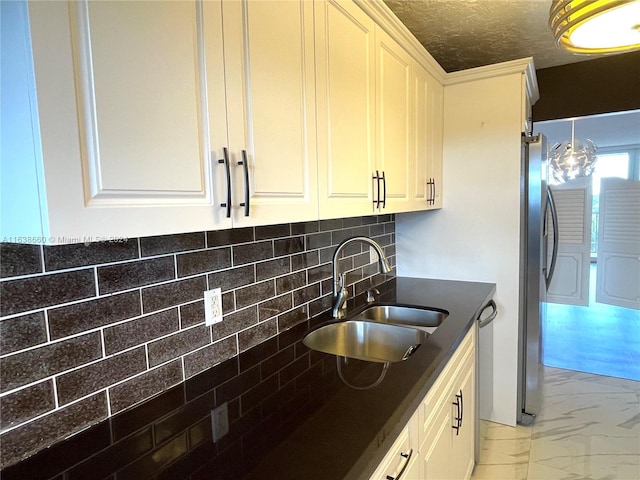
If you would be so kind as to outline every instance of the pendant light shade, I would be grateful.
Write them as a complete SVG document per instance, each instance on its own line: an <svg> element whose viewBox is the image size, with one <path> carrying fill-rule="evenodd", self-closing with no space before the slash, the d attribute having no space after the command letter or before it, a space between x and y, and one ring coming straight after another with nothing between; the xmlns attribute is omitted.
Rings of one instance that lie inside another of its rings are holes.
<svg viewBox="0 0 640 480"><path fill-rule="evenodd" d="M550 160L549 164L552 176L556 183L563 183L581 177L587 177L593 174L598 159L596 153L597 148L593 141L589 139L582 141L575 138L575 120L572 121L571 139L554 145L550 150Z"/></svg>
<svg viewBox="0 0 640 480"><path fill-rule="evenodd" d="M574 53L593 54L619 53L640 49L640 0L553 0L550 11L549 24L557 44Z"/></svg>

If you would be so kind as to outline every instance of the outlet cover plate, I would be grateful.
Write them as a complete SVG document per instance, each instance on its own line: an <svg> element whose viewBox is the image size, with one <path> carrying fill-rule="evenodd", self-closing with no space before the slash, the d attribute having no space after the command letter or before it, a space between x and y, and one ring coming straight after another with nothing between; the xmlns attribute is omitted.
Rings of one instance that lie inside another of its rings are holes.
<svg viewBox="0 0 640 480"><path fill-rule="evenodd" d="M225 403L219 406L215 409L211 411L212 432L213 442L215 443L223 437L229 432L228 409L228 405L225 401Z"/></svg>
<svg viewBox="0 0 640 480"><path fill-rule="evenodd" d="M209 326L222 321L223 317L221 290L220 288L215 288L205 291L204 292L205 316L205 325Z"/></svg>

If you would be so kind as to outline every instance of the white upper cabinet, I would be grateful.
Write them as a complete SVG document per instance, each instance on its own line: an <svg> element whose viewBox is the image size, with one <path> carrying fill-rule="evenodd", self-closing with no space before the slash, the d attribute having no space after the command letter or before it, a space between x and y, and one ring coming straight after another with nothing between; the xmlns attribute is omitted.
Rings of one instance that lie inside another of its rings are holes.
<svg viewBox="0 0 640 480"><path fill-rule="evenodd" d="M232 176L234 225L253 225L316 219L318 206L316 152L313 3L304 0L286 1L246 1L223 1L226 88L229 131L229 154ZM244 167L243 150L247 160L246 178ZM240 204L249 202L249 210Z"/></svg>
<svg viewBox="0 0 640 480"><path fill-rule="evenodd" d="M430 75L425 69L418 65L415 70L414 83L414 118L412 144L414 148L414 155L410 178L410 206L407 210L420 210L442 208L442 173L443 97L443 86Z"/></svg>
<svg viewBox="0 0 640 480"><path fill-rule="evenodd" d="M411 55L408 50L353 3L330 0L316 3L316 59L318 126L318 175L321 218L432 209L441 207L442 137L443 87Z"/></svg>
<svg viewBox="0 0 640 480"><path fill-rule="evenodd" d="M208 110L211 105L223 109L225 104L222 72L216 80L205 75L205 62L222 64L222 33L220 5L207 5L205 13L198 2L79 2L33 2L12 7L18 26L10 43L3 42L3 52L20 49L23 60L17 67L3 64L2 76L27 78L29 104L19 103L19 99L7 99L2 109L4 118L30 108L32 127L28 146L23 138L3 138L2 172L3 176L3 204L20 196L12 193L34 184L39 186L38 214L26 216L28 224L2 221L2 236L9 241L63 243L103 238L203 230L226 224L212 209L211 161L226 143L225 121ZM29 161L38 165L33 171L7 167ZM32 153L27 159L21 154L29 149ZM35 239L22 239L29 234Z"/></svg>
<svg viewBox="0 0 640 480"><path fill-rule="evenodd" d="M441 147L441 86L416 62L421 50L403 48L402 25L388 21L384 4L367 3L380 12L364 10L351 1L327 0L255 1L80 1L2 2L2 139L1 240L22 243L74 243L121 237L145 236L432 208L430 179L440 175L430 161Z"/></svg>
<svg viewBox="0 0 640 480"><path fill-rule="evenodd" d="M29 112L35 131L26 148L22 137L3 148L3 205L18 197L11 190L28 190L27 183L39 186L38 215L31 215L31 225L11 220L3 221L2 234L8 241L62 243L117 237L142 236L304 220L317 219L317 186L313 33L313 5L308 2L79 2L33 2L10 13L20 20L9 45L3 42L3 50L18 50L22 60L19 71L3 63L3 76L32 80L29 95L35 104ZM11 168L25 161L25 150L38 165L25 179L23 167ZM17 97L7 116L30 105ZM31 49L20 50L30 41Z"/></svg>
<svg viewBox="0 0 640 480"><path fill-rule="evenodd" d="M415 161L411 143L413 137L412 126L412 114L415 109L413 102L412 81L414 61L401 45L380 28L376 28L376 170L383 175L380 210L384 212L407 211L409 199L410 170Z"/></svg>
<svg viewBox="0 0 640 480"><path fill-rule="evenodd" d="M3 146L2 173L10 187L2 190L3 204L19 197L13 193L38 184L39 194L36 208L24 215L26 221L2 221L2 239L26 243L71 243L119 237L193 231L231 226L211 205L221 201L214 197L215 160L227 142L226 117L210 113L209 105L225 106L222 68L217 75L206 75L207 64L222 65L222 31L220 6L190 2L79 2L32 2L16 6L21 42L3 43L3 51L22 48L22 76L27 79L33 136L27 146L24 138L12 138ZM32 171L6 166L34 162L37 167ZM9 111L16 112L28 106L15 100ZM3 65L3 76L9 72L8 82L13 81L12 67ZM32 150L32 155L26 159L19 151Z"/></svg>
<svg viewBox="0 0 640 480"><path fill-rule="evenodd" d="M345 217L373 213L373 183L372 176L375 171L375 41L374 37L375 23L353 2L315 1L316 41L316 65L318 121L318 178L320 202L320 218Z"/></svg>

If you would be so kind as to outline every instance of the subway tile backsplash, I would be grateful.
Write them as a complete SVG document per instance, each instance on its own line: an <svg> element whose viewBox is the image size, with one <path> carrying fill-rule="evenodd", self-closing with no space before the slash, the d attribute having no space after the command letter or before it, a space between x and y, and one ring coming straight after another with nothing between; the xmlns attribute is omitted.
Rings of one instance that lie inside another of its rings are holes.
<svg viewBox="0 0 640 480"><path fill-rule="evenodd" d="M108 455L136 456L126 448L131 434L137 431L140 412L148 410L147 417L163 414L215 388L217 405L229 400L230 417L251 423L251 407L278 388L269 372L276 372L280 386L299 376L309 365L299 359L293 345L301 336L295 327L331 308L331 259L336 246L347 237L359 235L371 236L383 246L392 266L395 262L395 226L393 214L130 239L124 241L54 246L39 246L4 243L0 245L0 416L1 420L0 455L2 469L70 437L64 444L72 445L91 435L97 446L123 438L121 449ZM354 294L364 292L377 272L366 245L350 245L340 263ZM203 290L222 288L224 322L205 327ZM202 440L209 427L195 425L167 443L166 449L174 453ZM156 427L153 440L147 430L133 434L135 448L148 442L161 443L162 425ZM134 478L145 465L137 462L118 474L118 478ZM106 439L100 422L115 415ZM257 381L261 385L238 400L238 396ZM137 416L127 419L127 411L135 406ZM81 462L68 457L65 462Z"/></svg>

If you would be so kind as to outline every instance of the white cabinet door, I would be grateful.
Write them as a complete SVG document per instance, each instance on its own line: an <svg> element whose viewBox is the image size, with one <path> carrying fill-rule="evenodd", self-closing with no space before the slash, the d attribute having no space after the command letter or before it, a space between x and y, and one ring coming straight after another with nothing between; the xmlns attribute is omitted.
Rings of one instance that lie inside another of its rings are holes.
<svg viewBox="0 0 640 480"><path fill-rule="evenodd" d="M414 78L414 107L413 140L414 152L410 167L410 210L422 210L442 208L442 155L443 99L443 86L432 77L424 68L416 64Z"/></svg>
<svg viewBox="0 0 640 480"><path fill-rule="evenodd" d="M414 159L411 141L413 137L412 126L412 115L414 110L412 90L413 60L400 44L378 27L375 32L376 40L376 165L376 171L383 175L381 197L383 202L379 207L379 212L388 213L407 211L409 203L410 168L414 163ZM378 198L377 190L373 197Z"/></svg>
<svg viewBox="0 0 640 480"><path fill-rule="evenodd" d="M286 1L244 1L223 1L226 88L227 96L227 114L229 125L229 152L233 181L233 226L267 224L317 219L317 166L315 134L315 104L313 3L304 0ZM248 217L245 208L240 204L249 202ZM246 152L247 165L243 165L243 151Z"/></svg>
<svg viewBox="0 0 640 480"><path fill-rule="evenodd" d="M440 403L436 414L432 418L431 423L420 450L424 479L443 480L461 480L453 478L451 470L451 463L455 461L451 438L452 426L452 419L451 404L447 402L445 403Z"/></svg>
<svg viewBox="0 0 640 480"><path fill-rule="evenodd" d="M137 236L220 228L225 223L212 213L211 159L226 142L226 119L210 115L209 105L225 105L222 70L205 76L205 63L222 64L222 35L220 3L207 4L204 12L200 2L80 2L29 2L30 27L39 134L35 147L42 164L46 195L42 199L43 235L50 236L49 243L74 242L117 236Z"/></svg>
<svg viewBox="0 0 640 480"><path fill-rule="evenodd" d="M318 150L320 213L320 218L343 217L369 214L373 213L372 174L375 169L375 147L374 143L375 123L375 89L374 22L353 2L315 1Z"/></svg>
<svg viewBox="0 0 640 480"><path fill-rule="evenodd" d="M465 363L458 377L457 390L454 390L455 399L454 412L454 422L459 414L461 419L457 432L452 432L452 451L456 457L456 461L452 463L452 478L461 479L466 479L471 476L474 466L475 444L475 367L474 369L475 353L465 359ZM458 404L460 409L458 413Z"/></svg>
<svg viewBox="0 0 640 480"><path fill-rule="evenodd" d="M475 366L476 332L474 327L467 335L433 386L419 408L419 440L420 444L419 453L423 470L423 478L429 480L439 480L443 479L460 480L470 478L474 465L475 441Z"/></svg>

